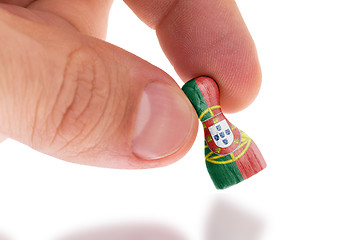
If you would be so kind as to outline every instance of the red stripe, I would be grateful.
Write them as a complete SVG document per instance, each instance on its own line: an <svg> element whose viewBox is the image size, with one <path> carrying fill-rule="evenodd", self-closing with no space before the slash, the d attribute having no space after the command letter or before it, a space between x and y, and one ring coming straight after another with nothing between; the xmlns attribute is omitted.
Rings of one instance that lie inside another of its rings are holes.
<svg viewBox="0 0 341 240"><path fill-rule="evenodd" d="M252 141L248 149L245 154L236 161L236 163L241 174L244 179L246 179L254 175L266 167L266 164L264 159L258 148L254 142Z"/></svg>
<svg viewBox="0 0 341 240"><path fill-rule="evenodd" d="M220 105L219 93L219 89L217 83L212 79L208 77L206 77L202 76L204 77L199 77L195 79L195 81L197 84L206 102L209 107L217 105Z"/></svg>

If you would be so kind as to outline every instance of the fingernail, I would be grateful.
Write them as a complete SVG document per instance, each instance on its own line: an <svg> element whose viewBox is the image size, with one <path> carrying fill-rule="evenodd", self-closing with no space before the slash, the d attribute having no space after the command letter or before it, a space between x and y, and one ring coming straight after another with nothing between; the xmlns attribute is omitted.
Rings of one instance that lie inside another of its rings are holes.
<svg viewBox="0 0 341 240"><path fill-rule="evenodd" d="M134 154L143 159L152 160L168 156L180 149L189 136L192 130L195 118L191 105L180 89L163 83L155 82L151 82L145 88L140 103L132 143L132 150Z"/></svg>

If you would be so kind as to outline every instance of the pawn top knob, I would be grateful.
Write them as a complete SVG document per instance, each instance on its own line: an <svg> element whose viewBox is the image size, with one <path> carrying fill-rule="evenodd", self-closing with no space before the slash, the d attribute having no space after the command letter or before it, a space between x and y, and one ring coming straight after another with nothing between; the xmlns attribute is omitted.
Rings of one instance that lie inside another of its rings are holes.
<svg viewBox="0 0 341 240"><path fill-rule="evenodd" d="M203 76L191 80L186 83L182 88L185 93L191 102L197 113L199 120L203 122L204 121L212 117L217 114L222 112L221 110L220 101L219 88L217 84L213 79L208 77Z"/></svg>

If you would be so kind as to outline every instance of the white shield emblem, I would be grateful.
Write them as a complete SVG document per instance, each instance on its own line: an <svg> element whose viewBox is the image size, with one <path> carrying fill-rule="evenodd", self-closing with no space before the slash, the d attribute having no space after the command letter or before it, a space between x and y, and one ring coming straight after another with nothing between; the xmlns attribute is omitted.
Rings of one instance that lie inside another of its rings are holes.
<svg viewBox="0 0 341 240"><path fill-rule="evenodd" d="M233 133L225 119L209 127L208 128L208 129L211 134L212 138L217 146L221 148L225 148L230 146L233 143L234 137Z"/></svg>

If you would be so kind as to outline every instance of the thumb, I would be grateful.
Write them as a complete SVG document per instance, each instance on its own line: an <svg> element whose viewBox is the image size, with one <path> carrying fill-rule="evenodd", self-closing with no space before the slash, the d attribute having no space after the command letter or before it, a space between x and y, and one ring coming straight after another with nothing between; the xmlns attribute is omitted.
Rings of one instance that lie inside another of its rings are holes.
<svg viewBox="0 0 341 240"><path fill-rule="evenodd" d="M74 31L67 31L50 27L23 19L4 12L0 14L0 37L3 47L0 51L0 132L6 136L17 140L39 151L64 160L84 164L116 168L146 168L166 165L182 157L192 144L196 135L197 121L195 113L182 91L167 74L126 51L97 39L82 35Z"/></svg>
<svg viewBox="0 0 341 240"><path fill-rule="evenodd" d="M0 135L0 143L4 141L5 139L6 141L6 137L1 134Z"/></svg>

